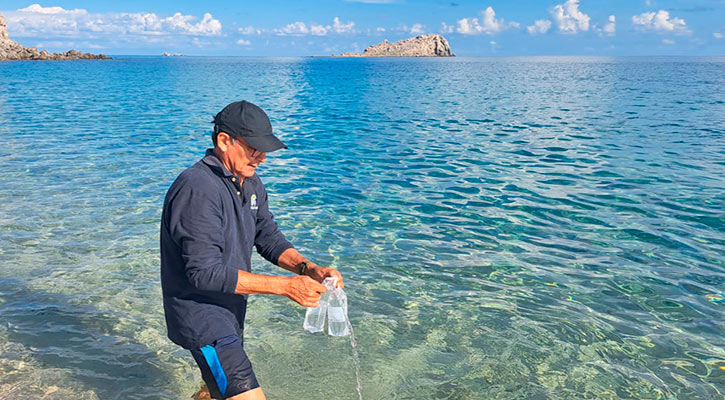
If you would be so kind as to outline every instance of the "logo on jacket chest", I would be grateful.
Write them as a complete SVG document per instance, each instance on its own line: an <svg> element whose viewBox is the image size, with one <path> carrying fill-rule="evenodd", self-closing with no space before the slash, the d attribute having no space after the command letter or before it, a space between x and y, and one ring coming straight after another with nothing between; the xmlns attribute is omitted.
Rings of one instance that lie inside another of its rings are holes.
<svg viewBox="0 0 725 400"><path fill-rule="evenodd" d="M258 209L257 198L256 194L252 194L250 200L250 209L252 210L256 210Z"/></svg>

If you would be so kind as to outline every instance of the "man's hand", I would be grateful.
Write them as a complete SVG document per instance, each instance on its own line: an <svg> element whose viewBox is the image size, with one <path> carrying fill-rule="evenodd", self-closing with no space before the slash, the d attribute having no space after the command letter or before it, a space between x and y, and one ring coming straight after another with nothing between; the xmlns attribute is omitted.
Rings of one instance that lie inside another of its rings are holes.
<svg viewBox="0 0 725 400"><path fill-rule="evenodd" d="M327 277L337 278L337 287L344 288L343 278L339 271L330 267L316 265L308 259L304 257L294 248L290 248L286 250L279 256L278 265L287 270L296 274L300 273L300 264L303 262L307 262L307 270L305 274L321 284Z"/></svg>
<svg viewBox="0 0 725 400"><path fill-rule="evenodd" d="M305 307L319 307L318 303L321 297L321 293L325 293L327 289L326 287L307 276L299 276L287 277L288 281L283 293L287 297Z"/></svg>
<svg viewBox="0 0 725 400"><path fill-rule="evenodd" d="M339 271L333 268L324 266L320 266L309 262L308 266L307 275L318 282L323 282L325 278L330 277L337 278L337 287L344 288L343 278Z"/></svg>

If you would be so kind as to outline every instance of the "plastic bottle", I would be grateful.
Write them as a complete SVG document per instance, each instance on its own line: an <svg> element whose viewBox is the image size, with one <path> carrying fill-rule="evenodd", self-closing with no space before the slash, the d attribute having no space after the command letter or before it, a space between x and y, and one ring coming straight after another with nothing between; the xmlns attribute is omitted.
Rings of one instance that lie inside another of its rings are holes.
<svg viewBox="0 0 725 400"><path fill-rule="evenodd" d="M303 326L304 329L312 333L321 332L324 330L324 325L328 309L328 300L331 292L337 282L337 278L327 278L322 282L327 288L327 292L323 293L319 302L319 307L311 307L307 308Z"/></svg>
<svg viewBox="0 0 725 400"><path fill-rule="evenodd" d="M342 288L333 288L330 292L328 300L328 334L332 336L348 336L350 333L347 311L347 297Z"/></svg>

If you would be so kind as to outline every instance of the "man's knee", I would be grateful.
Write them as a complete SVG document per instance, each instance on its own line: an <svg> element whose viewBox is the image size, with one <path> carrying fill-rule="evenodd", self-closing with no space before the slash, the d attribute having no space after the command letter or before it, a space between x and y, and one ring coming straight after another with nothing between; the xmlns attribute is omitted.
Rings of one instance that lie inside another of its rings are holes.
<svg viewBox="0 0 725 400"><path fill-rule="evenodd" d="M266 400L266 397L261 387L256 388L226 399L224 400Z"/></svg>

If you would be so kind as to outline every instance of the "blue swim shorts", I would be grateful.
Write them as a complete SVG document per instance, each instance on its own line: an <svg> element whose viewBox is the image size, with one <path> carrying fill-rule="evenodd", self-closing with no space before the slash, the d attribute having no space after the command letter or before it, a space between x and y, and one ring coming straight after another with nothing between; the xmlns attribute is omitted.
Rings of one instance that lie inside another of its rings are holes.
<svg viewBox="0 0 725 400"><path fill-rule="evenodd" d="M208 387L212 398L223 399L234 396L259 387L258 382L253 371L251 363L243 348L243 340L239 337L235 335L220 338L210 345L190 351L201 371L202 377Z"/></svg>

